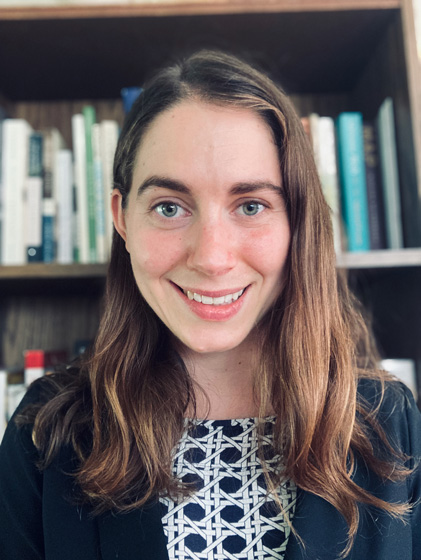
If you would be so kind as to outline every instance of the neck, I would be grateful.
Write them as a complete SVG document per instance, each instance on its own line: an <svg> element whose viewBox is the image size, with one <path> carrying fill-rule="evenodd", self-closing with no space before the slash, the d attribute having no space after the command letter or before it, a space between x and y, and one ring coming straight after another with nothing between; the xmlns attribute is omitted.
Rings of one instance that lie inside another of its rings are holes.
<svg viewBox="0 0 421 560"><path fill-rule="evenodd" d="M205 354L200 354L185 350L182 355L187 368L197 388L196 393L196 414L198 418L218 419L241 418L256 416L258 412L258 406L253 395L253 378L256 347L249 341L234 349L225 352ZM190 415L194 412L190 410L186 413Z"/></svg>

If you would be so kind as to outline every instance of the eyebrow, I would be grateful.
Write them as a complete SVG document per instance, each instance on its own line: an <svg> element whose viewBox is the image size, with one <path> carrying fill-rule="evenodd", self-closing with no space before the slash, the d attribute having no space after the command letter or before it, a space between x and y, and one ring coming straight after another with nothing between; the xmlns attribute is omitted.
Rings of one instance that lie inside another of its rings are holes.
<svg viewBox="0 0 421 560"><path fill-rule="evenodd" d="M192 191L183 183L177 180L166 177L153 175L142 182L137 191L137 197L140 197L148 188L155 187L163 188L191 196L193 196ZM230 189L229 193L232 195L243 195L267 189L274 191L281 196L284 197L284 192L281 186L272 183L267 181L252 181L250 182L239 182L234 184Z"/></svg>

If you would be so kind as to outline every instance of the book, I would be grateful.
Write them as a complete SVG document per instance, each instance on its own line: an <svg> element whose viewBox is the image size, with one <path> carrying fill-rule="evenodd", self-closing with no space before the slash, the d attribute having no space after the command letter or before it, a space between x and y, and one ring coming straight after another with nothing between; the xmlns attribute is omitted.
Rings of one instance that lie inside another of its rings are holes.
<svg viewBox="0 0 421 560"><path fill-rule="evenodd" d="M339 182L338 175L336 151L336 143L335 126L333 118L325 116L320 116L314 113L309 116L310 136L313 146L316 164L324 196L331 211L331 216L333 233L335 250L338 255L342 250L342 222L340 204Z"/></svg>
<svg viewBox="0 0 421 560"><path fill-rule="evenodd" d="M7 384L6 397L7 406L6 411L6 422L8 422L12 417L16 409L20 403L26 392L26 387L24 383Z"/></svg>
<svg viewBox="0 0 421 560"><path fill-rule="evenodd" d="M342 112L337 119L337 133L339 170L341 190L342 212L346 230L348 251L370 251L369 221L368 217L367 196L363 139L363 118L361 112Z"/></svg>
<svg viewBox="0 0 421 560"><path fill-rule="evenodd" d="M96 120L95 107L88 105L83 107L82 111L84 118L85 129L86 169L86 179L88 218L89 259L89 262L94 263L97 261L96 230L96 200L94 170L93 148L92 139L92 127Z"/></svg>
<svg viewBox="0 0 421 560"><path fill-rule="evenodd" d="M63 350L48 351L40 349L29 349L24 352L24 383L27 388L35 380L52 371L58 366L65 363L67 359L67 352Z"/></svg>
<svg viewBox="0 0 421 560"><path fill-rule="evenodd" d="M43 200L42 205L43 217L42 221L43 257L43 262L51 262L56 260L56 251L57 245L56 232L57 210L57 177L58 173L57 166L57 152L65 147L64 139L59 131L54 126L43 131L44 139L43 162Z"/></svg>
<svg viewBox="0 0 421 560"><path fill-rule="evenodd" d="M416 369L414 360L408 359L383 359L380 364L383 369L393 375L408 386L412 392L416 401L418 400L418 393Z"/></svg>
<svg viewBox="0 0 421 560"><path fill-rule="evenodd" d="M25 199L24 206L26 229L26 237L25 241L27 258L27 262L40 262L43 260L42 241L42 209L43 187L43 134L39 132L32 132L29 138L29 154L28 175L25 185Z"/></svg>
<svg viewBox="0 0 421 560"><path fill-rule="evenodd" d="M403 247L403 239L401 215L401 204L396 144L393 103L392 99L388 96L382 104L378 112L377 119L378 142L380 157L380 163L383 191L385 214L385 220L387 247L391 249L399 249Z"/></svg>
<svg viewBox="0 0 421 560"><path fill-rule="evenodd" d="M88 210L88 201L86 171L86 148L85 127L84 116L80 113L72 115L72 137L74 160L75 205L76 209L76 239L77 247L75 261L85 264L90 262L89 249Z"/></svg>
<svg viewBox="0 0 421 560"><path fill-rule="evenodd" d="M117 145L119 134L119 127L117 121L111 120L103 120L100 124L101 129L100 134L101 145L100 145L103 174L104 196L105 224L107 257L111 255L111 249L113 230L113 222L111 210L111 195L113 188L113 170L114 156Z"/></svg>
<svg viewBox="0 0 421 560"><path fill-rule="evenodd" d="M379 250L386 249L386 237L382 185L380 171L380 165L377 142L376 128L374 122L366 122L363 126L366 179L370 237L370 246L372 250Z"/></svg>
<svg viewBox="0 0 421 560"><path fill-rule="evenodd" d="M56 213L56 204L54 198L43 198L42 203L42 244L43 262L48 263L55 261L56 251L55 231Z"/></svg>
<svg viewBox="0 0 421 560"><path fill-rule="evenodd" d="M24 383L24 376L22 368L6 368L5 370L7 379L6 386L6 423L10 420L19 404L26 392L26 387Z"/></svg>
<svg viewBox="0 0 421 560"><path fill-rule="evenodd" d="M136 86L131 87L126 87L121 89L121 96L123 103L123 107L125 114L129 113L134 103L140 94L143 88Z"/></svg>
<svg viewBox="0 0 421 560"><path fill-rule="evenodd" d="M27 261L26 254L24 208L24 195L25 183L28 173L28 161L29 139L32 127L23 119L7 119L3 121L2 134L2 261L2 265L24 265Z"/></svg>
<svg viewBox="0 0 421 560"><path fill-rule="evenodd" d="M401 103L396 103L394 110L394 118L399 178L401 210L403 242L404 248L416 248L421 247L421 197L419 193L417 175L417 163L414 149L414 145L412 141L414 124L411 119L411 115L406 105Z"/></svg>
<svg viewBox="0 0 421 560"><path fill-rule="evenodd" d="M106 262L107 258L107 245L105 219L104 189L103 168L101 156L101 142L100 140L101 130L99 122L92 125L92 145L93 159L94 179L95 201L95 220L96 242L96 261L102 263Z"/></svg>
<svg viewBox="0 0 421 560"><path fill-rule="evenodd" d="M63 149L57 152L56 157L57 181L57 191L56 195L57 203L57 262L63 264L69 264L73 262L73 251L74 247L73 236L73 226L74 222L73 217L73 170L72 151Z"/></svg>

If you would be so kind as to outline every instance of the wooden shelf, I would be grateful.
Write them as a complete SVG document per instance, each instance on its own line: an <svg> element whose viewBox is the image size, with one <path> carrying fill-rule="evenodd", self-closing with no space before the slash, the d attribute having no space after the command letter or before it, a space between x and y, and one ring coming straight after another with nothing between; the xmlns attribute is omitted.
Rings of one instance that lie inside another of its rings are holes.
<svg viewBox="0 0 421 560"><path fill-rule="evenodd" d="M49 264L37 263L21 266L0 266L0 281L5 280L17 279L21 280L44 279L64 279L68 280L74 278L100 278L105 277L107 269L107 264L75 264L65 265L53 263Z"/></svg>
<svg viewBox="0 0 421 560"><path fill-rule="evenodd" d="M102 2L81 2L61 3L57 5L40 1L37 5L29 6L15 2L0 8L0 19L47 19L115 17L199 15L251 13L290 12L335 11L374 9L385 9L400 8L402 0L183 0L140 1Z"/></svg>
<svg viewBox="0 0 421 560"><path fill-rule="evenodd" d="M23 266L0 266L0 282L15 280L64 280L69 281L79 279L104 279L107 273L108 264L75 264L65 265L54 263L49 264L36 263ZM360 253L344 253L337 256L337 268L353 269L401 267L421 267L421 248L419 249L385 250Z"/></svg>
<svg viewBox="0 0 421 560"><path fill-rule="evenodd" d="M337 256L337 268L358 269L374 268L405 267L421 266L421 249L403 249L401 250L391 250L373 251L361 253L344 253Z"/></svg>
<svg viewBox="0 0 421 560"><path fill-rule="evenodd" d="M210 2L217 7L212 14L199 11L198 6L208 7L208 3L191 2L189 10L182 9L183 3L147 3L120 7L109 6L100 11L98 6L78 8L79 12L72 12L76 7L46 9L35 18L35 9L16 10L16 17L12 18L10 13L0 8L0 36L7 47L7 56L0 57L0 75L8 77L2 83L2 95L11 102L43 100L119 99L122 87L141 84L147 76L167 62L169 54L176 58L201 48L218 48L249 58L271 74L289 93L310 94L337 94L352 91L368 60L391 24L396 22L399 1L317 2L296 3L301 9L292 10L294 1L231 1ZM152 10L162 9L169 5L174 13L153 14ZM354 9L333 11L338 5L352 5ZM226 9L236 4L240 13ZM321 11L322 5L331 7L331 11ZM30 45L30 52L21 45Z"/></svg>

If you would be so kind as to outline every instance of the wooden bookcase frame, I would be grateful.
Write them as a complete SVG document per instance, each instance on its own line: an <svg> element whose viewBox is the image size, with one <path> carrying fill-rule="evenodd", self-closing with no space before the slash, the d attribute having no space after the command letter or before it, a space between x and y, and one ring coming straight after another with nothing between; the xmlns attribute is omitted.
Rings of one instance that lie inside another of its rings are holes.
<svg viewBox="0 0 421 560"><path fill-rule="evenodd" d="M72 3L55 6L6 6L0 8L0 73L3 77L0 98L12 115L26 118L35 129L54 124L60 129L71 147L70 117L87 101L95 105L99 117L124 119L118 94L121 87L136 84L171 55L203 46L214 46L249 56L282 83L303 115L311 111L334 116L341 110L360 110L372 117L384 96L393 95L402 122L399 140L409 149L411 172L421 194L421 84L411 0L165 0L157 2ZM0 364L15 366L22 362L22 351L28 347L67 348L71 353L74 340L93 338L100 313L100 299L106 271L106 265L78 265L62 266L54 264L19 267L0 267ZM376 317L381 318L380 345L387 357L411 357L421 361L421 305L418 284L421 274L421 248L399 251L383 251L366 254L345 254L338 257L338 266L350 269L354 284L372 313L376 331ZM390 322L390 334L385 338L382 334L385 320Z"/></svg>

